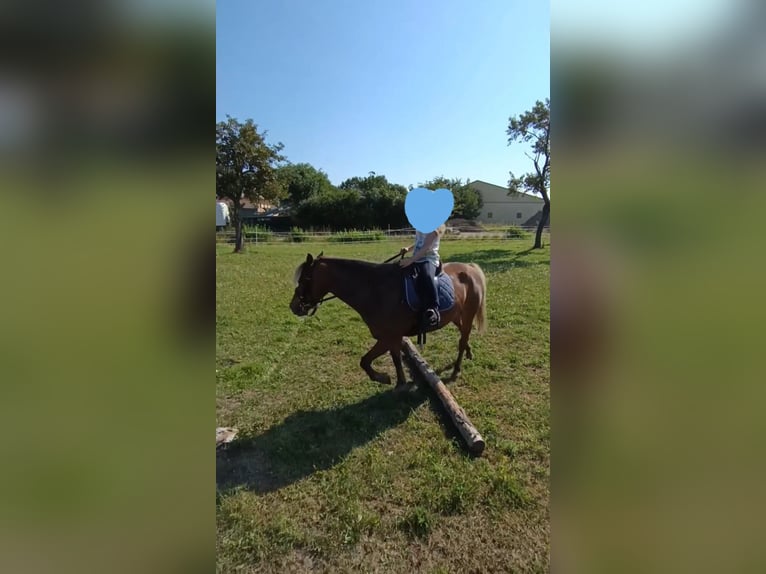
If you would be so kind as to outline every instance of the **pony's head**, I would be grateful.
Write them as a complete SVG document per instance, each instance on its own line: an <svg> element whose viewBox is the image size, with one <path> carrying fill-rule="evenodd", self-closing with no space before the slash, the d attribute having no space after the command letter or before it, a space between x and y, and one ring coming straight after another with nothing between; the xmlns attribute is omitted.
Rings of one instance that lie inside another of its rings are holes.
<svg viewBox="0 0 766 574"><path fill-rule="evenodd" d="M293 297L290 304L290 308L293 313L298 316L304 316L316 308L321 300L323 294L320 292L314 279L314 272L317 263L322 256L321 252L315 260L311 254L307 254L306 260L297 267L294 274L294 282L295 288Z"/></svg>

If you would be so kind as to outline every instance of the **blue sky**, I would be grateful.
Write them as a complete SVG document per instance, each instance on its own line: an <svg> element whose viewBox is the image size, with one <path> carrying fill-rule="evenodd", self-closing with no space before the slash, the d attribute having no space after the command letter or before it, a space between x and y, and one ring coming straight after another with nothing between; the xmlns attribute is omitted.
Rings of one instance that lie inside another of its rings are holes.
<svg viewBox="0 0 766 574"><path fill-rule="evenodd" d="M554 41L563 44L598 44L604 49L614 50L616 54L660 54L667 57L667 51L682 47L685 42L696 40L735 20L747 6L748 0L645 0L628 4L611 0L559 0L555 5L551 18Z"/></svg>
<svg viewBox="0 0 766 574"><path fill-rule="evenodd" d="M501 185L507 184L509 170L524 172L533 169L521 146L508 147L505 131L509 115L518 115L549 95L549 3L530 0L437 0L417 1L391 0L225 0L217 3L217 90L216 121L228 115L243 120L250 118L269 132L268 141L285 143L284 154L294 163L307 162L325 171L334 184L373 171L403 185L416 184L438 175L482 180Z"/></svg>

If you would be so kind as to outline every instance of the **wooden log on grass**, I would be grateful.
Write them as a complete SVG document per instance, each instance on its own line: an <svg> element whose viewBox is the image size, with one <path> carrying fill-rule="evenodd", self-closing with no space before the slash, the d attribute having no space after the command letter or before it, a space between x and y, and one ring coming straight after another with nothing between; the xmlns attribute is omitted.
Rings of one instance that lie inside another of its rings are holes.
<svg viewBox="0 0 766 574"><path fill-rule="evenodd" d="M238 433L238 430L234 428L224 427L216 427L216 450L217 450L232 442L236 437Z"/></svg>
<svg viewBox="0 0 766 574"><path fill-rule="evenodd" d="M465 440L470 452L475 455L479 455L483 452L485 445L484 439L473 425L465 412L456 401L444 383L423 358L409 339L404 336L404 353L412 366L432 388L445 408L453 422Z"/></svg>

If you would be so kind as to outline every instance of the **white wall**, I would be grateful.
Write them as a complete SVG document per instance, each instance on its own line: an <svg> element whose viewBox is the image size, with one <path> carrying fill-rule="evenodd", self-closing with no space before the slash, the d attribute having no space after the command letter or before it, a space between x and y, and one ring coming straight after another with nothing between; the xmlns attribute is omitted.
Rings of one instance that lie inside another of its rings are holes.
<svg viewBox="0 0 766 574"><path fill-rule="evenodd" d="M522 225L541 211L544 204L542 199L531 195L523 194L509 196L506 188L479 181L471 182L471 186L482 194L483 206L477 221L488 224L509 224Z"/></svg>

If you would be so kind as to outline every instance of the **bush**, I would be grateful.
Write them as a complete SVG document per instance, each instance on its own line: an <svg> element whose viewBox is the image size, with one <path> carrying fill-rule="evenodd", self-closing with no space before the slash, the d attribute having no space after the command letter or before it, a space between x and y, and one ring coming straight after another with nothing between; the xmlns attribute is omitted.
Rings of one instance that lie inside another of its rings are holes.
<svg viewBox="0 0 766 574"><path fill-rule="evenodd" d="M519 239L524 239L529 237L529 233L519 227L515 226L510 226L506 233L506 237L512 239L516 238Z"/></svg>
<svg viewBox="0 0 766 574"><path fill-rule="evenodd" d="M249 226L243 227L243 233L246 240L253 241L257 240L259 242L267 242L272 241L274 237L272 231L265 227L255 225L257 226Z"/></svg>
<svg viewBox="0 0 766 574"><path fill-rule="evenodd" d="M380 241L385 239L385 234L381 231L377 230L373 231L361 231L351 230L349 231L345 231L332 235L327 239L331 242L337 242L344 243L353 242Z"/></svg>
<svg viewBox="0 0 766 574"><path fill-rule="evenodd" d="M292 227L290 234L290 240L293 242L303 242L308 241L308 237L305 231L298 227Z"/></svg>
<svg viewBox="0 0 766 574"><path fill-rule="evenodd" d="M378 229L386 227L399 228L408 226L404 207L406 187L381 182L362 182L352 177L352 181L344 182L341 187L319 193L301 202L294 211L294 222L305 229L321 227L336 231L347 229Z"/></svg>

